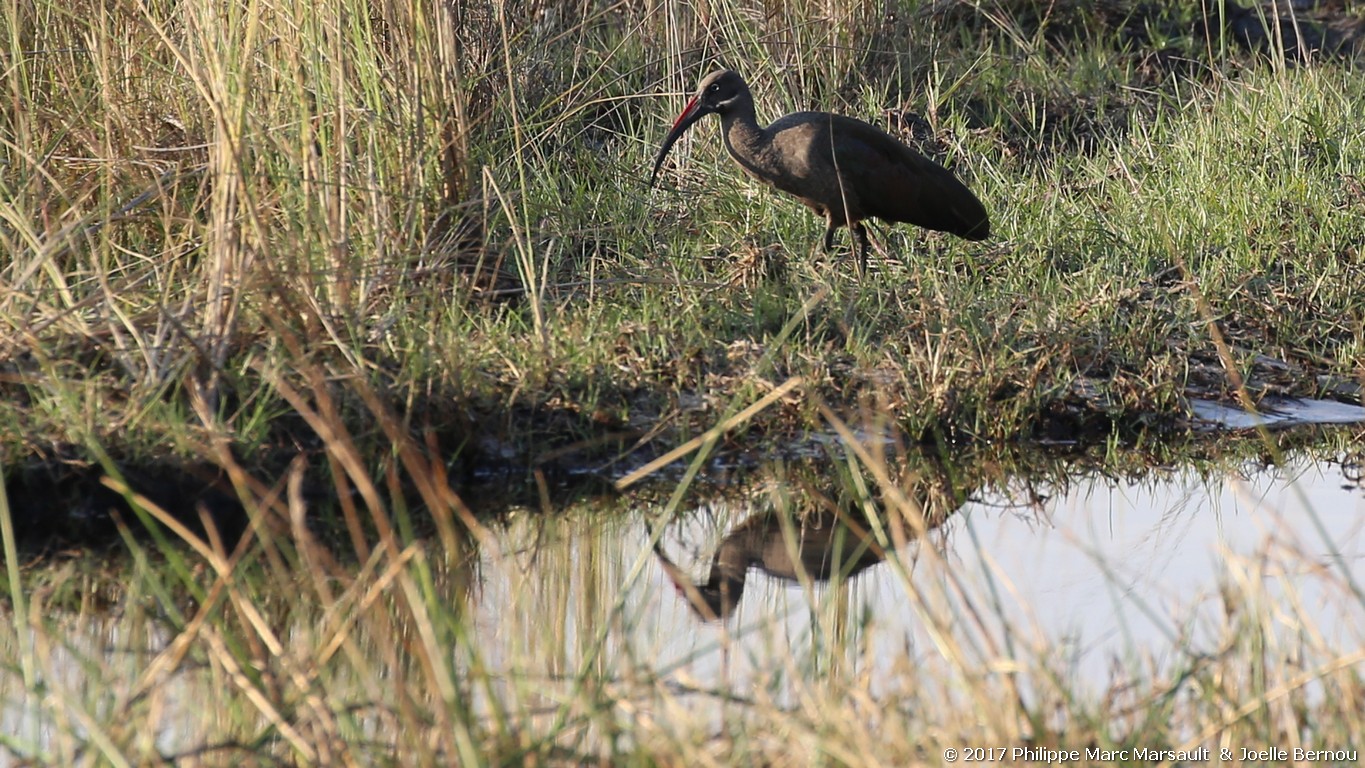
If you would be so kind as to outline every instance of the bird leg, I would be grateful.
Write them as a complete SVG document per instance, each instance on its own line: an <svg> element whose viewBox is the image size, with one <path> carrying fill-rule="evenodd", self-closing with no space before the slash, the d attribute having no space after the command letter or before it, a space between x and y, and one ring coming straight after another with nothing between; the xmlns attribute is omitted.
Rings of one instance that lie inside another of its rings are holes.
<svg viewBox="0 0 1365 768"><path fill-rule="evenodd" d="M859 260L859 276L865 275L867 266L869 243L868 236L865 228L861 221L855 221L846 224L852 233L852 237L857 248ZM832 252L834 235L840 224L836 223L832 215L827 215L827 226L823 239L823 248L826 253Z"/></svg>
<svg viewBox="0 0 1365 768"><path fill-rule="evenodd" d="M867 267L869 244L867 232L861 221L850 223L850 228L858 245L859 259L859 275L861 276L865 274Z"/></svg>
<svg viewBox="0 0 1365 768"><path fill-rule="evenodd" d="M832 216L827 217L827 228L824 235L823 242L823 249L828 254L833 248L833 240L835 232L837 228Z"/></svg>

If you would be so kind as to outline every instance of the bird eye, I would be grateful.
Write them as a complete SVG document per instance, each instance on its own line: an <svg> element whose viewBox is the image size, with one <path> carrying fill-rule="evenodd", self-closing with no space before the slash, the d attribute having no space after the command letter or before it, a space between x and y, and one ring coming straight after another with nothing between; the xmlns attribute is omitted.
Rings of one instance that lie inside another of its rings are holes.
<svg viewBox="0 0 1365 768"><path fill-rule="evenodd" d="M719 91L719 87L718 83L713 83L707 89L709 93L716 93Z"/></svg>

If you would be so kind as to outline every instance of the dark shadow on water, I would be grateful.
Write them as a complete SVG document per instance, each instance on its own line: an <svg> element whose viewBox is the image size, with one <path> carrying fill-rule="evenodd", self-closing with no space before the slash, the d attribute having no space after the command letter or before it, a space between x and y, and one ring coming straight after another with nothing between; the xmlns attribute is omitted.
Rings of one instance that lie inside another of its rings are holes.
<svg viewBox="0 0 1365 768"><path fill-rule="evenodd" d="M19 549L35 553L63 546L113 547L121 542L120 527L138 532L155 523L128 502L127 498L104 480L105 472L98 467L55 464L33 464L12 472L5 477L6 493ZM164 510L195 535L203 539L210 526L220 538L229 544L238 540L246 529L247 518L228 479L219 469L206 465L178 465L171 467L150 466L122 471L122 479L134 494Z"/></svg>

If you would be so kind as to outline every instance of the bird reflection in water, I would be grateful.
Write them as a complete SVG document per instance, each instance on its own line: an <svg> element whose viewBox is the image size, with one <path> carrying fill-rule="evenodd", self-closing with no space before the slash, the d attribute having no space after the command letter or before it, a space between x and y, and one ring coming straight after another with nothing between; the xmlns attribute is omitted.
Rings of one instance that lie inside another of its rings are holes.
<svg viewBox="0 0 1365 768"><path fill-rule="evenodd" d="M867 532L844 524L827 512L790 523L795 539L789 543L780 513L769 511L752 516L726 535L714 554L707 581L696 584L664 554L661 546L656 544L655 551L666 574L699 617L710 622L724 618L734 612L742 596L748 571L754 567L772 577L795 582L808 578L815 581L827 581L836 576L847 579L885 559L885 552Z"/></svg>
<svg viewBox="0 0 1365 768"><path fill-rule="evenodd" d="M770 507L749 517L726 534L715 551L705 581L695 581L666 555L661 543L655 542L654 551L665 574L699 619L706 621L724 620L736 612L751 569L770 577L792 582L822 582L846 580L885 560L887 551L853 513L851 505L842 505L816 494L823 503L815 510L793 515ZM913 497L901 496L900 525L890 526L896 547L910 538L918 538L940 525L964 499L939 477L940 482L916 482Z"/></svg>

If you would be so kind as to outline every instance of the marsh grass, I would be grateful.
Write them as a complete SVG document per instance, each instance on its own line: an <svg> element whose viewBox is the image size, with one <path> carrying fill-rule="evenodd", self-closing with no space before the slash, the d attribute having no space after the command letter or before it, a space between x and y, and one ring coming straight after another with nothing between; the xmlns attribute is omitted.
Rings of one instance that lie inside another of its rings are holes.
<svg viewBox="0 0 1365 768"><path fill-rule="evenodd" d="M596 431L665 427L654 439L675 444L708 427L734 402L755 399L739 385L802 376L808 393L847 409L876 400L911 434L1000 439L1064 430L1131 431L1178 416L1192 387L1229 398L1236 368L1258 394L1278 388L1313 395L1318 374L1358 379L1361 353L1359 166L1360 81L1345 62L1288 67L1214 48L1188 32L1192 6L1139 17L1068 6L910 6L879 20L858 5L790 4L779 21L723 4L649 15L590 5L577 14L535 2L370 9L193 5L20 6L4 21L11 47L3 186L7 403L2 420L10 464L53 453L89 458L92 442L131 462L198 458L207 433L230 435L238 452L288 462L287 444L308 439L274 381L302 382L316 365L362 434L367 410L348 383L363 382L409 423L423 422L474 467L490 457L474 437L491 433L516 456L590 439ZM998 237L982 247L903 227L874 232L883 254L866 280L855 279L844 256L813 253L819 227L802 207L742 180L722 154L712 125L699 125L656 190L643 190L643 171L663 128L702 69L738 65L752 82L764 120L807 106L840 110L889 126L955 168L989 205ZM760 416L767 432L809 427L815 410L794 401ZM1296 375L1280 383L1249 375L1260 356L1288 362ZM1160 43L1194 69L1152 64L1141 46ZM1211 346L1210 321L1230 337L1233 359L1221 359ZM199 387L212 413L206 424L190 416L190 392ZM798 333L776 337L797 316Z"/></svg>
<svg viewBox="0 0 1365 768"><path fill-rule="evenodd" d="M107 571L90 559L24 572L13 522L52 510L0 504L13 634L4 634L9 716L18 724L0 743L14 758L42 763L555 763L936 762L943 746L995 741L1080 746L1160 733L1171 743L1270 744L1293 733L1358 733L1358 713L1331 707L1359 696L1358 660L1305 632L1299 643L1273 641L1254 578L1229 599L1225 654L1136 671L1096 700L1079 695L1041 647L1028 654L979 635L992 604L979 594L919 605L947 671L923 681L907 656L890 706L858 675L824 674L860 650L831 626L828 657L774 659L791 701L743 700L657 671L619 585L639 580L649 552L586 551L553 564L522 560L535 542L499 540L464 481L482 467L510 461L551 509L550 454L573 468L698 443L688 457L699 470L725 439L772 441L847 421L942 445L1090 434L1146 451L1149 427L1175 424L1188 394L1317 393L1319 375L1359 381L1364 349L1361 82L1348 61L1286 66L1189 33L1196 3L1137 19L1067 3L909 4L878 18L867 4L785 3L766 16L739 2L634 6L543 3L34 3L7 5L0 146L0 465L81 468L124 500L118 529L129 556ZM700 74L719 64L744 69L764 120L811 106L858 115L901 133L956 170L989 206L997 238L977 246L906 228L875 230L882 256L861 282L845 256L811 253L820 228L801 207L739 178L709 125L698 126L655 191L643 179L658 139ZM470 607L479 584L474 552L499 567L549 571L581 605L522 588L504 597L523 639L488 645ZM844 497L903 537L922 511L886 455L843 457ZM244 539L217 538L207 506L132 482L126 468L207 464L247 518ZM568 650L551 660L532 658L536 634ZM1309 702L1298 695L1308 681L1341 693ZM552 520L520 530L530 540L568 524ZM675 512L694 475L687 474L663 506ZM707 708L739 718L718 729Z"/></svg>

